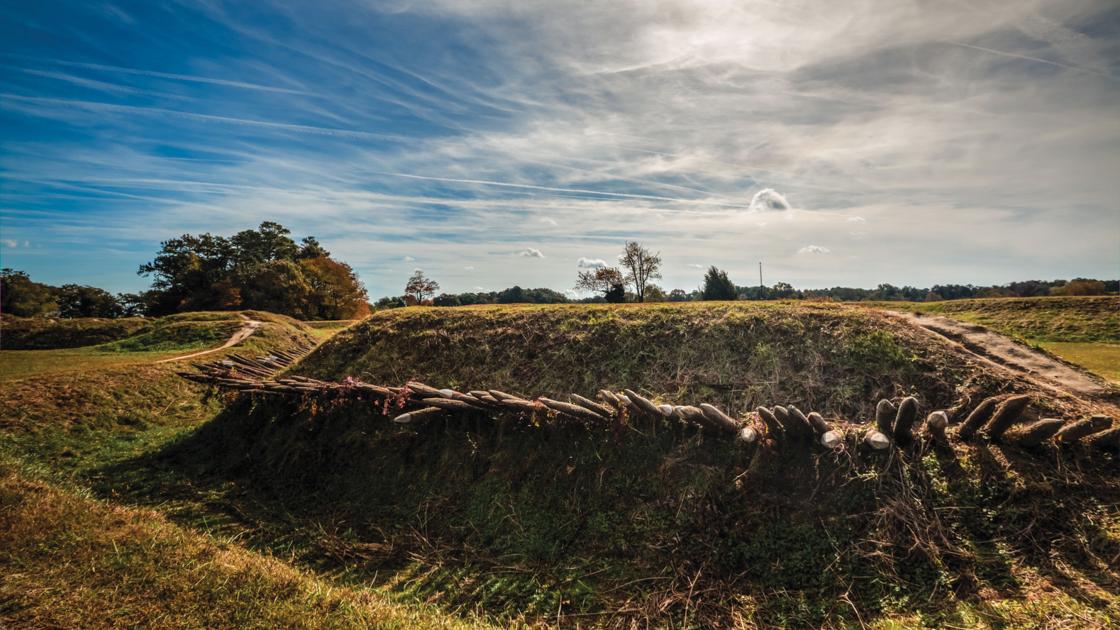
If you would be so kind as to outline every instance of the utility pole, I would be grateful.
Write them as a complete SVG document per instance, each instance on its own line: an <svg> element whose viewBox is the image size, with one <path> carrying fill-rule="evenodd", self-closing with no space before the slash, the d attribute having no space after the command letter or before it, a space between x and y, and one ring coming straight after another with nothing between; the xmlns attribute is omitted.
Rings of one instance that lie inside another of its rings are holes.
<svg viewBox="0 0 1120 630"><path fill-rule="evenodd" d="M759 298L760 300L764 299L764 288L762 272L762 263L760 260L759 265L759 273L760 285Z"/></svg>

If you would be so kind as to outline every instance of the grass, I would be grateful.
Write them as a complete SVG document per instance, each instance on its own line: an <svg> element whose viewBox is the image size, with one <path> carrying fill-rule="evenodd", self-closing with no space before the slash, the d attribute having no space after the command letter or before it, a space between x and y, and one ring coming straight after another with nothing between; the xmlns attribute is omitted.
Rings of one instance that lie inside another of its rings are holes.
<svg viewBox="0 0 1120 630"><path fill-rule="evenodd" d="M78 368L7 380L0 389L0 597L0 626L102 625L340 627L473 627L486 617L498 625L667 626L1108 627L1120 621L1120 578L1110 560L1120 554L1120 487L1107 462L1058 451L1028 454L998 447L962 447L951 458L929 451L880 461L809 453L747 453L696 434L635 423L621 432L576 430L468 420L401 429L368 407L240 399L229 406L173 375L175 365L107 364L77 357ZM464 386L476 379L524 379L529 394L593 382L580 372L608 363L596 376L642 385L654 395L726 400L778 396L823 403L862 419L859 400L913 391L929 406L984 383L985 375L885 317L830 305L715 305L405 309L341 330L304 369L400 382L413 375ZM249 314L267 324L236 351L253 354L308 339L309 327L265 314ZM146 354L87 352L111 358Z"/></svg>
<svg viewBox="0 0 1120 630"><path fill-rule="evenodd" d="M1120 296L1096 297L995 298L916 303L881 303L885 308L904 308L913 311L946 316L963 321L980 324L1011 336L1030 342L1077 342L1120 343Z"/></svg>
<svg viewBox="0 0 1120 630"><path fill-rule="evenodd" d="M0 319L0 347L6 350L26 349L68 348L100 344L123 338L145 330L150 326L150 320L139 318L125 318L113 319L91 318L67 319L25 318L3 315Z"/></svg>
<svg viewBox="0 0 1120 630"><path fill-rule="evenodd" d="M1081 366L1115 383L1120 384L1120 344L1071 342L1037 342L1038 346L1057 356L1070 362Z"/></svg>
<svg viewBox="0 0 1120 630"><path fill-rule="evenodd" d="M95 347L46 350L0 350L0 383L12 380L44 375L71 372L89 372L138 364L148 363L177 355L180 351L165 351L106 353Z"/></svg>
<svg viewBox="0 0 1120 630"><path fill-rule="evenodd" d="M335 628L340 627L397 628L474 628L482 625L445 616L427 607L401 605L369 591L348 589L274 559L247 551L232 542L216 540L173 524L157 511L125 507L87 497L22 476L10 463L0 462L0 593L0 624L9 627L82 627L86 628L153 627Z"/></svg>

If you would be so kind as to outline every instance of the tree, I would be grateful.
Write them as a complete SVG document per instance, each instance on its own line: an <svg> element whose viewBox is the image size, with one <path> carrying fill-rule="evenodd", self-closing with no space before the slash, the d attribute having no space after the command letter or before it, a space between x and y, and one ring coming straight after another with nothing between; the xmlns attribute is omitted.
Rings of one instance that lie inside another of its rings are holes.
<svg viewBox="0 0 1120 630"><path fill-rule="evenodd" d="M96 287L72 284L66 284L55 290L59 316L64 318L87 317L113 318L121 316L123 309L117 298L107 291Z"/></svg>
<svg viewBox="0 0 1120 630"><path fill-rule="evenodd" d="M598 269L579 271L574 289L579 291L602 292L605 299L609 302L620 302L624 301L625 290L624 285L625 281L622 273L617 267L603 267Z"/></svg>
<svg viewBox="0 0 1120 630"><path fill-rule="evenodd" d="M0 313L24 317L42 317L54 314L58 309L55 293L50 286L32 281L27 273L6 268L0 271Z"/></svg>
<svg viewBox="0 0 1120 630"><path fill-rule="evenodd" d="M627 242L623 252L619 257L619 264L626 272L625 280L633 286L637 302L643 302L645 298L645 290L650 280L661 278L660 267L662 263L660 254L654 254L636 242Z"/></svg>
<svg viewBox="0 0 1120 630"><path fill-rule="evenodd" d="M312 236L307 236L301 240L301 246L296 256L298 259L321 258L330 258L330 253Z"/></svg>
<svg viewBox="0 0 1120 630"><path fill-rule="evenodd" d="M1098 280L1087 279L1083 278L1077 278L1062 286L1054 288L1050 291L1052 295L1067 296L1082 296L1101 295L1105 294L1105 283Z"/></svg>
<svg viewBox="0 0 1120 630"><path fill-rule="evenodd" d="M737 296L736 286L729 280L727 272L719 269L713 265L709 269L705 275L702 291L702 300L735 300Z"/></svg>
<svg viewBox="0 0 1120 630"><path fill-rule="evenodd" d="M299 248L290 236L291 231L277 222L265 221L260 224L258 230L245 230L234 235L230 240L237 253L237 263L242 265L280 260L294 260L300 252Z"/></svg>
<svg viewBox="0 0 1120 630"><path fill-rule="evenodd" d="M414 298L418 304L422 304L426 298L433 296L440 288L438 283L424 276L422 270L417 269L410 278L405 288L405 294Z"/></svg>
<svg viewBox="0 0 1120 630"><path fill-rule="evenodd" d="M331 320L365 318L369 313L368 295L365 288L349 265L332 259L327 256L301 259L298 264L311 289L310 302L307 309L314 318Z"/></svg>
<svg viewBox="0 0 1120 630"><path fill-rule="evenodd" d="M690 298L688 292L681 289L674 289L669 292L668 296L668 301L673 302L682 302L689 301Z"/></svg>
<svg viewBox="0 0 1120 630"><path fill-rule="evenodd" d="M644 293L645 300L649 302L663 302L667 300L667 297L664 291L659 285L654 284L650 284L646 286Z"/></svg>

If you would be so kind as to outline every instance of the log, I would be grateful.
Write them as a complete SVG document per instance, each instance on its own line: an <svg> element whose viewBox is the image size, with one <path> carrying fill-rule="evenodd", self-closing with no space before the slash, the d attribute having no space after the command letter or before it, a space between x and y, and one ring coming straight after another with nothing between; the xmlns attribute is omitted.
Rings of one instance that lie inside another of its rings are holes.
<svg viewBox="0 0 1120 630"><path fill-rule="evenodd" d="M669 404L662 404L658 405L658 409L664 417L671 417L674 413L674 406Z"/></svg>
<svg viewBox="0 0 1120 630"><path fill-rule="evenodd" d="M740 429L735 438L736 442L742 445L750 445L755 443L758 438L758 433L753 427L744 427Z"/></svg>
<svg viewBox="0 0 1120 630"><path fill-rule="evenodd" d="M674 414L683 421L692 423L704 428L713 426L699 407L687 406L675 406L673 409Z"/></svg>
<svg viewBox="0 0 1120 630"><path fill-rule="evenodd" d="M739 423L717 408L712 405L705 403L698 405L703 414L715 427L724 432L733 434L739 430Z"/></svg>
<svg viewBox="0 0 1120 630"><path fill-rule="evenodd" d="M394 423L403 424L408 424L420 420L436 417L444 413L441 409L430 407L412 411L396 416L393 420Z"/></svg>
<svg viewBox="0 0 1120 630"><path fill-rule="evenodd" d="M876 429L869 429L864 436L863 441L874 450L883 450L888 449L891 445L891 440L887 435Z"/></svg>
<svg viewBox="0 0 1120 630"><path fill-rule="evenodd" d="M784 436L788 439L795 440L800 438L800 427L796 426L791 422L789 410L785 407L780 405L775 405L771 410L778 423L782 428Z"/></svg>
<svg viewBox="0 0 1120 630"><path fill-rule="evenodd" d="M762 406L755 409L767 430L767 434L774 440L781 440L786 437L784 428L770 409Z"/></svg>
<svg viewBox="0 0 1120 630"><path fill-rule="evenodd" d="M624 388L624 392L632 405L649 415L658 418L662 417L661 410L649 400L643 397L632 390Z"/></svg>
<svg viewBox="0 0 1120 630"><path fill-rule="evenodd" d="M1058 433L1064 424L1065 420L1056 418L1043 418L1014 433L1009 436L1009 441L1021 447L1034 447L1038 446Z"/></svg>
<svg viewBox="0 0 1120 630"><path fill-rule="evenodd" d="M595 402L578 394L571 394L570 397L574 403L589 410L605 419L608 419L613 416L614 412L613 410L605 406Z"/></svg>
<svg viewBox="0 0 1120 630"><path fill-rule="evenodd" d="M1012 425L1020 420L1022 413L1030 403L1032 397L1024 395L1006 398L994 411L986 430L990 440L999 441L1003 435Z"/></svg>
<svg viewBox="0 0 1120 630"><path fill-rule="evenodd" d="M580 406L543 397L539 397L538 401L547 407L559 413L578 419L594 422L603 419L600 415Z"/></svg>
<svg viewBox="0 0 1120 630"><path fill-rule="evenodd" d="M600 397L605 401L618 407L622 404L618 397L614 393L610 391L605 389L601 389L598 393Z"/></svg>
<svg viewBox="0 0 1120 630"><path fill-rule="evenodd" d="M830 425L826 422L821 414L817 412L810 412L806 418L814 432L818 437L831 430Z"/></svg>
<svg viewBox="0 0 1120 630"><path fill-rule="evenodd" d="M1120 427L1118 427L1091 435L1085 440L1087 444L1095 448L1115 452L1120 452Z"/></svg>
<svg viewBox="0 0 1120 630"><path fill-rule="evenodd" d="M406 387L412 392L426 398L438 398L443 396L440 390L422 383L413 381L406 383Z"/></svg>
<svg viewBox="0 0 1120 630"><path fill-rule="evenodd" d="M998 403L998 398L994 397L989 397L980 403L968 416L957 431L957 435L960 439L967 440L971 439L980 428L984 426L991 417Z"/></svg>
<svg viewBox="0 0 1120 630"><path fill-rule="evenodd" d="M490 389L486 391L494 398L498 400L512 399L516 399L521 400L521 398L507 393L499 390Z"/></svg>
<svg viewBox="0 0 1120 630"><path fill-rule="evenodd" d="M809 419L797 408L792 405L785 405L786 418L783 423L786 429L786 433L791 433L791 429L794 436L804 439L813 439L813 427L809 423ZM778 416L778 420L783 420L782 416Z"/></svg>
<svg viewBox="0 0 1120 630"><path fill-rule="evenodd" d="M899 403L893 426L893 435L895 442L906 446L914 441L913 426L918 416L918 408L917 399L913 397L906 397Z"/></svg>
<svg viewBox="0 0 1120 630"><path fill-rule="evenodd" d="M445 398L435 397L433 398L424 398L421 402L428 406L452 412L464 412L475 413L485 411L484 408L462 401Z"/></svg>
<svg viewBox="0 0 1120 630"><path fill-rule="evenodd" d="M893 433L893 425L897 412L896 406L887 399L881 399L876 406L875 419L877 430L884 435L889 435Z"/></svg>
<svg viewBox="0 0 1120 630"><path fill-rule="evenodd" d="M935 443L941 446L948 446L949 442L946 430L949 425L949 416L947 412L942 410L938 410L930 413L927 417L926 426Z"/></svg>
<svg viewBox="0 0 1120 630"><path fill-rule="evenodd" d="M1072 444L1089 435L1103 431L1107 429L1111 426L1112 420L1108 416L1100 415L1094 415L1087 419L1082 420L1066 426L1057 432L1055 436L1055 441L1061 444Z"/></svg>

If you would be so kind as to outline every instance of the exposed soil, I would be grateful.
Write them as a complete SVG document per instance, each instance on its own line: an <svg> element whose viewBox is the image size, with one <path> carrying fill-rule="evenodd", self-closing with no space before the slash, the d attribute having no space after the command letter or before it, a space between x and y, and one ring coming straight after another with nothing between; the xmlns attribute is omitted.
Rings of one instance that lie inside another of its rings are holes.
<svg viewBox="0 0 1120 630"><path fill-rule="evenodd" d="M251 319L242 314L239 315L245 320L241 329L236 332L221 346L185 355L159 360L154 363L162 363L187 359L210 354L233 346L245 340L256 332L263 322Z"/></svg>
<svg viewBox="0 0 1120 630"><path fill-rule="evenodd" d="M1031 347L977 324L964 323L947 317L891 311L887 311L929 332L956 342L981 359L995 363L1022 375L1045 388L1069 393L1076 396L1097 399L1115 397L1116 391L1103 379L1062 361L1043 351Z"/></svg>

